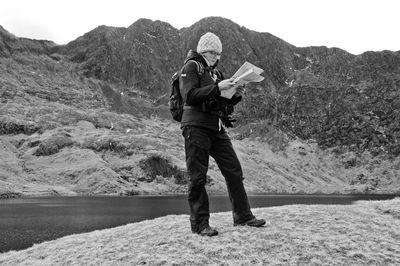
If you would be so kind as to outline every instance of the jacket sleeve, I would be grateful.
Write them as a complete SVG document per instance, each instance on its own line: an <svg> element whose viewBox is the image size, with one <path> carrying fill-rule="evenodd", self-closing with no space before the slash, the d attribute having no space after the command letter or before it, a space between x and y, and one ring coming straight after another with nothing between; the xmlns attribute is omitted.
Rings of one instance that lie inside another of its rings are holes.
<svg viewBox="0 0 400 266"><path fill-rule="evenodd" d="M213 83L205 86L200 87L200 78L198 72L199 72L197 63L193 61L188 61L184 66L181 73L180 80L180 91L183 99L186 104L192 106L199 106L205 101L210 98L219 96L220 92L217 84Z"/></svg>
<svg viewBox="0 0 400 266"><path fill-rule="evenodd" d="M241 101L242 100L242 96L235 96L235 95L230 99L229 98L228 103L234 105L235 105Z"/></svg>

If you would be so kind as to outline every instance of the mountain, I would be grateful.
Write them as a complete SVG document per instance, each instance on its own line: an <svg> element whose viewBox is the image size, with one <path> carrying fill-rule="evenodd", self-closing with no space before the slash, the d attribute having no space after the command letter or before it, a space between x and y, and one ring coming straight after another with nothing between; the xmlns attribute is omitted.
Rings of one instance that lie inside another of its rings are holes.
<svg viewBox="0 0 400 266"><path fill-rule="evenodd" d="M57 45L50 41L18 38L0 26L0 158L0 196L7 197L26 195L70 195L115 194L119 195L181 193L186 192L185 162L179 125L171 120L167 104L170 77L181 65L189 49L195 49L199 36L208 31L216 33L224 44L220 68L228 78L246 60L264 69L265 80L259 85L249 85L245 99L236 109L238 124L230 133L246 174L245 183L249 192L292 193L387 193L399 192L399 103L400 52L382 51L353 55L338 48L314 47L296 47L268 33L259 33L240 26L228 19L217 17L207 17L187 28L177 29L165 22L140 19L127 28L100 26L66 45ZM208 184L210 192L219 193L226 190L224 181L215 163L211 161Z"/></svg>
<svg viewBox="0 0 400 266"><path fill-rule="evenodd" d="M217 17L209 17L199 21L190 27L177 30L167 23L145 19L140 19L127 28L114 28L101 26L65 46L60 48L60 52L78 65L77 70L87 77L92 77L123 86L129 90L144 92L158 102L167 103L169 79L182 63L188 50L195 49L199 36L210 30L220 36L223 44L223 53L220 68L227 76L232 75L244 61L249 61L264 69L266 78L261 85L264 90L253 90L240 110L241 115L239 120L244 121L263 119L274 119L278 127L304 139L316 139L322 147L346 146L358 152L368 149L378 154L381 150L397 156L400 151L400 147L397 143L399 136L394 129L399 122L399 115L392 116L399 105L398 90L400 75L400 52L383 51L379 52L366 52L361 55L353 55L339 48L313 47L298 48L268 33L260 33L241 27L228 19ZM360 121L349 130L347 121ZM380 99L377 95L389 95L390 99ZM384 125L379 129L376 124Z"/></svg>
<svg viewBox="0 0 400 266"><path fill-rule="evenodd" d="M208 31L212 31L219 35L223 43L224 49L224 54L233 56L223 56L223 64L220 69L231 75L246 59L265 69L267 74L271 75L270 81L283 83L282 66L287 66L289 59L287 55L294 47L280 39L266 33L256 33L241 27L229 20L216 17L210 17L200 21L189 28L184 28L179 31L167 23L145 19L140 19L127 28L116 28L101 26L60 48L59 52L69 57L71 61L79 63L79 71L86 76L93 77L145 90L148 94L156 97L165 94L165 89L171 76L182 63L189 49L196 49L198 37Z"/></svg>

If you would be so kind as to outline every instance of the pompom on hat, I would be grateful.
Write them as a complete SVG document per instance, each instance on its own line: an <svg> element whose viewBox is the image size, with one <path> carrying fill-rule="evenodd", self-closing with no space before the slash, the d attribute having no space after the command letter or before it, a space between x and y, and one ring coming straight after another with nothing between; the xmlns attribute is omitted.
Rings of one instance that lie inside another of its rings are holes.
<svg viewBox="0 0 400 266"><path fill-rule="evenodd" d="M201 54L202 53L210 51L215 51L213 52L221 53L222 51L222 44L218 36L213 33L209 32L208 32L201 36L201 37L198 43L197 48L197 52Z"/></svg>

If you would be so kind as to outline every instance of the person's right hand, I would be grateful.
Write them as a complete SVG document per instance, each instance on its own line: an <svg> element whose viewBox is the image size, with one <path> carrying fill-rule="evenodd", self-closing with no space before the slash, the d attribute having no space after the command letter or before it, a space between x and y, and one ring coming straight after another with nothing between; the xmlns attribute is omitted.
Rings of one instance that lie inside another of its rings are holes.
<svg viewBox="0 0 400 266"><path fill-rule="evenodd" d="M236 83L235 83L233 78L229 78L231 79L226 79L221 81L221 82L218 83L218 88L219 86L220 91L227 90L233 87Z"/></svg>

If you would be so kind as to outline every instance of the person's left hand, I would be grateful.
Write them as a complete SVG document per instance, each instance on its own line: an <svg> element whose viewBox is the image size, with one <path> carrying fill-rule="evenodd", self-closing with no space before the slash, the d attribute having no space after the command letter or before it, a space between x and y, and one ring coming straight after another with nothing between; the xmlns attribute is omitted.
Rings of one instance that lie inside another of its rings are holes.
<svg viewBox="0 0 400 266"><path fill-rule="evenodd" d="M234 96L238 97L243 95L245 92L245 84L242 85L236 88L236 92Z"/></svg>

